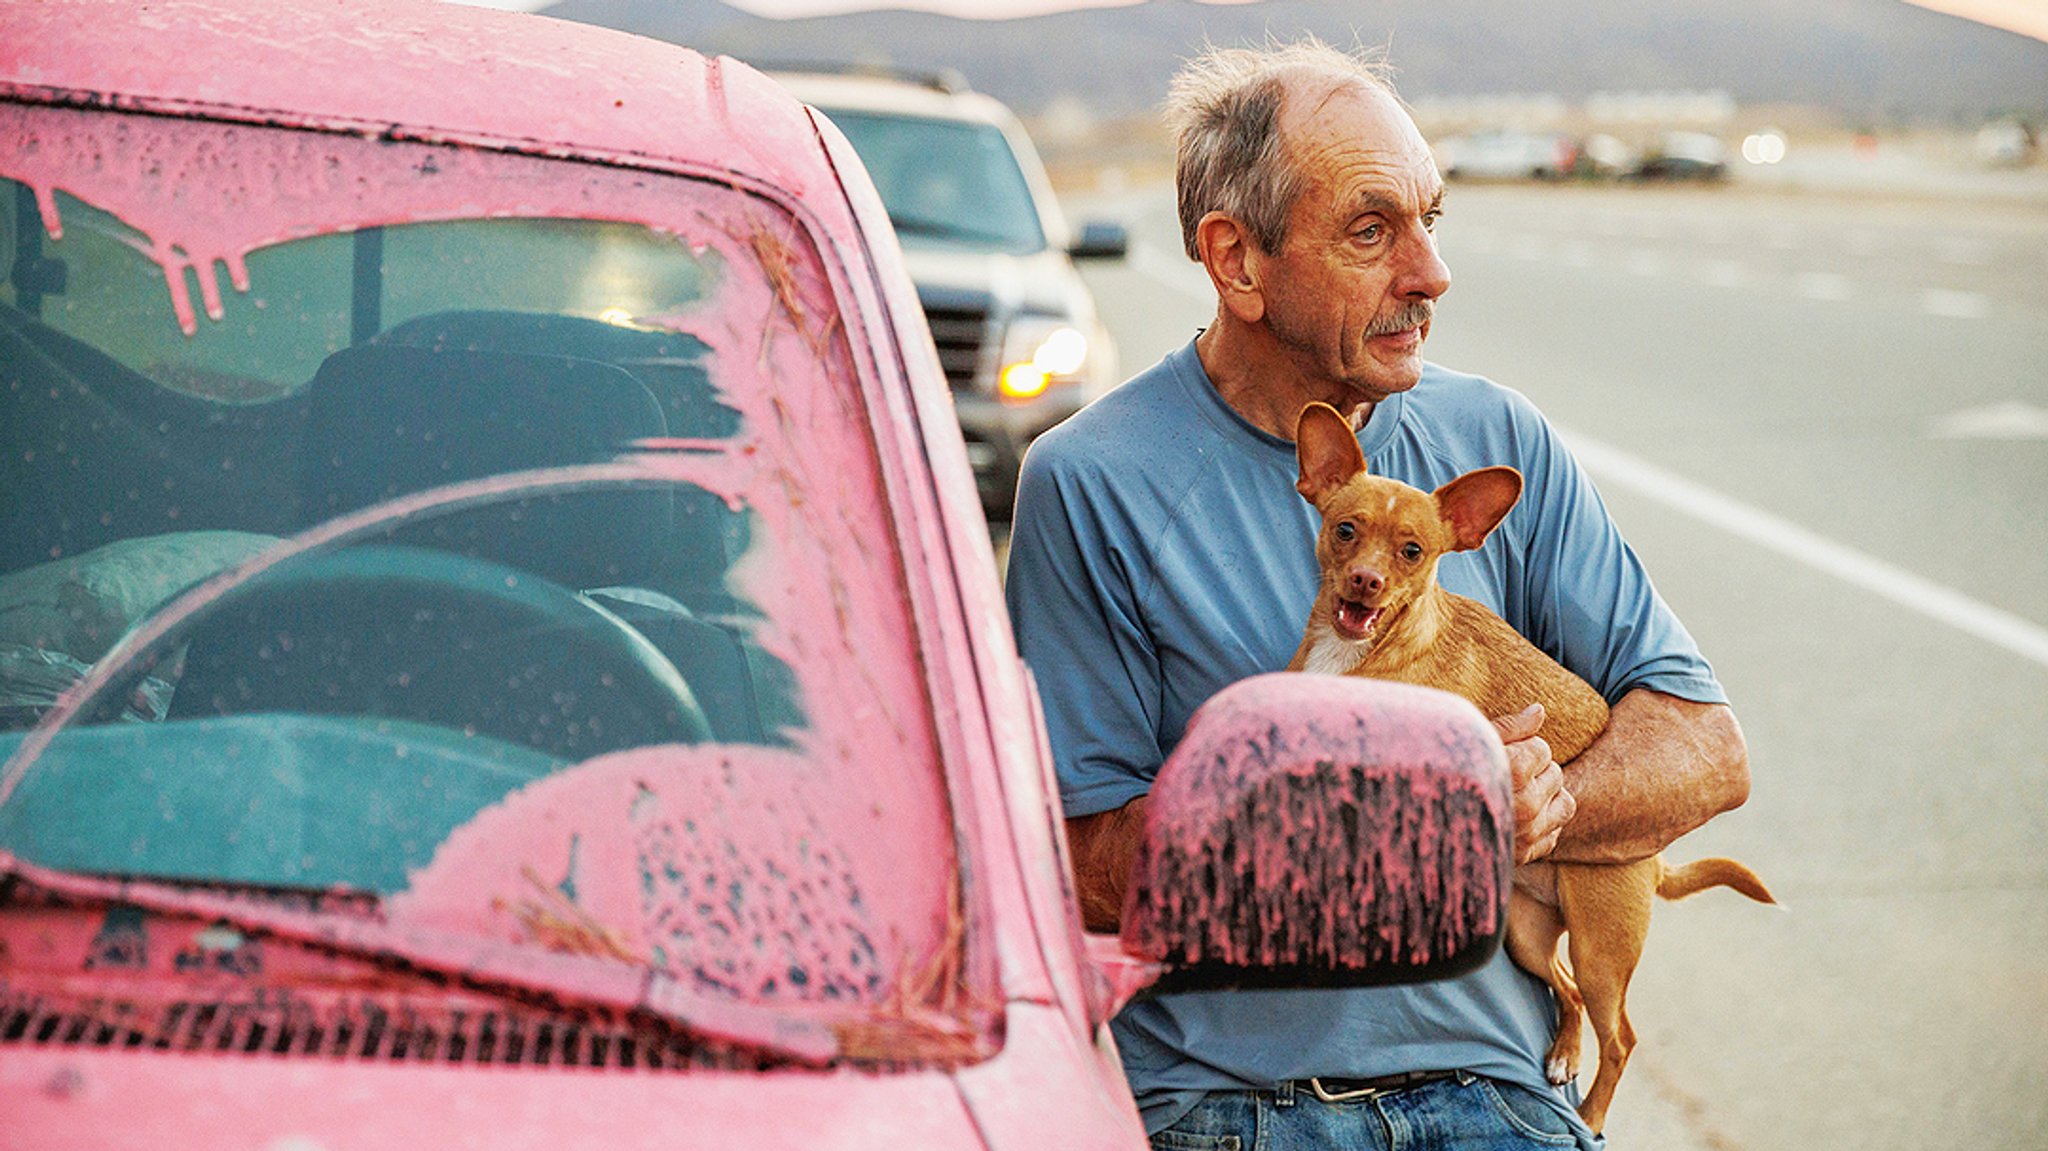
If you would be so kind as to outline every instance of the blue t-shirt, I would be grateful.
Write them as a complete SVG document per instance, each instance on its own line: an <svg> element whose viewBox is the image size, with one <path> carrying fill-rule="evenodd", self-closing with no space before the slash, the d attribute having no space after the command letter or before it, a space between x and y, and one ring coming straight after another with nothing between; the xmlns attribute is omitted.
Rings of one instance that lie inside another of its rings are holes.
<svg viewBox="0 0 2048 1151"><path fill-rule="evenodd" d="M1318 516L1298 492L1295 445L1250 425L1215 392L1191 343L1036 440L1023 464L1006 589L1020 647L1040 686L1065 809L1070 817L1111 810L1144 793L1194 711L1218 690L1244 677L1285 668L1299 644L1319 578L1314 552ZM1524 474L1524 496L1480 550L1443 556L1439 582L1486 605L1612 701L1639 687L1702 702L1726 701L1712 671L1622 538L1590 482L1540 414L1522 395L1485 380L1427 365L1416 387L1379 403L1359 437L1372 471L1430 490L1471 469L1506 463ZM1260 1087L1315 1076L1366 1078L1417 1070L1463 1069L1533 1088L1555 1103L1588 1148L1598 1145L1540 1070L1555 1018L1548 989L1502 954L1468 977L1424 985L1381 989L1186 993L1139 1002L1121 1013L1112 1025L1148 1131L1171 1125L1206 1091Z"/></svg>

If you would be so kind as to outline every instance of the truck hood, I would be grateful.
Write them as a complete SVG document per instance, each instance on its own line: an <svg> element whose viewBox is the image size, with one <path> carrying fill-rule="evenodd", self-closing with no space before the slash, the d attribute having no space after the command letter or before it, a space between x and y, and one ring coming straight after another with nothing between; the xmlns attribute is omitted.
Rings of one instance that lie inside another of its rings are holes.
<svg viewBox="0 0 2048 1151"><path fill-rule="evenodd" d="M1062 251L1050 249L1028 255L905 244L904 253L907 268L922 298L961 300L980 296L994 315L1029 313L1093 321L1093 302L1072 263Z"/></svg>

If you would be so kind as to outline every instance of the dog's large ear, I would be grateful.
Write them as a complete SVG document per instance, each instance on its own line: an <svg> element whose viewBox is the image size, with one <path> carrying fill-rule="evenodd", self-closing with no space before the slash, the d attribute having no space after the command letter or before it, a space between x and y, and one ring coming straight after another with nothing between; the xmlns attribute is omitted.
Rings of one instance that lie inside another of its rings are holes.
<svg viewBox="0 0 2048 1151"><path fill-rule="evenodd" d="M1366 469L1366 462L1349 421L1328 404L1315 402L1305 406L1298 418L1296 442L1300 474L1296 489L1314 506L1323 496L1348 482Z"/></svg>
<svg viewBox="0 0 2048 1151"><path fill-rule="evenodd" d="M1466 551L1478 548L1518 501L1523 487L1523 479L1519 472L1510 467L1496 466L1473 471L1460 476L1437 489L1434 494L1441 518L1452 527L1456 539L1455 550Z"/></svg>

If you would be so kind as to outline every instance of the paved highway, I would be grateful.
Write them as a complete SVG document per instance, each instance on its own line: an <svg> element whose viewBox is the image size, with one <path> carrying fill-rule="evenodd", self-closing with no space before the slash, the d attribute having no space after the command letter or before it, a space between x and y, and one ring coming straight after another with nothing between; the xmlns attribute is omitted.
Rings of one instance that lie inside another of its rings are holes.
<svg viewBox="0 0 2048 1151"><path fill-rule="evenodd" d="M1454 280L1431 335L1431 358L1525 391L1574 439L1616 517L1721 674L1751 743L1755 787L1749 804L1675 846L1672 858L1729 853L1755 864L1790 908L1777 913L1721 892L1661 908L1630 1005L1643 1042L1619 1093L1610 1135L1620 1151L1782 1151L2048 1148L2048 201L1786 196L1737 189L1454 187L1439 235ZM1204 277L1180 256L1168 188L1072 202L1075 215L1117 215L1133 227L1132 259L1090 271L1129 373L1188 339L1214 307Z"/></svg>

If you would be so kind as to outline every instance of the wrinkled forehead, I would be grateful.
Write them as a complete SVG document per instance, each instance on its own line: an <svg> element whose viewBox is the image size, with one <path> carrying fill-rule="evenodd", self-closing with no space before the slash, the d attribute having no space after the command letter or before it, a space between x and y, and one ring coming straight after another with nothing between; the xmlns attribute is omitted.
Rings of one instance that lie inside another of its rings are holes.
<svg viewBox="0 0 2048 1151"><path fill-rule="evenodd" d="M1290 163L1296 165L1306 187L1323 189L1324 194L1356 195L1361 185L1409 199L1432 200L1442 188L1432 152L1413 121L1392 94L1357 77L1306 73L1289 78L1279 120Z"/></svg>

